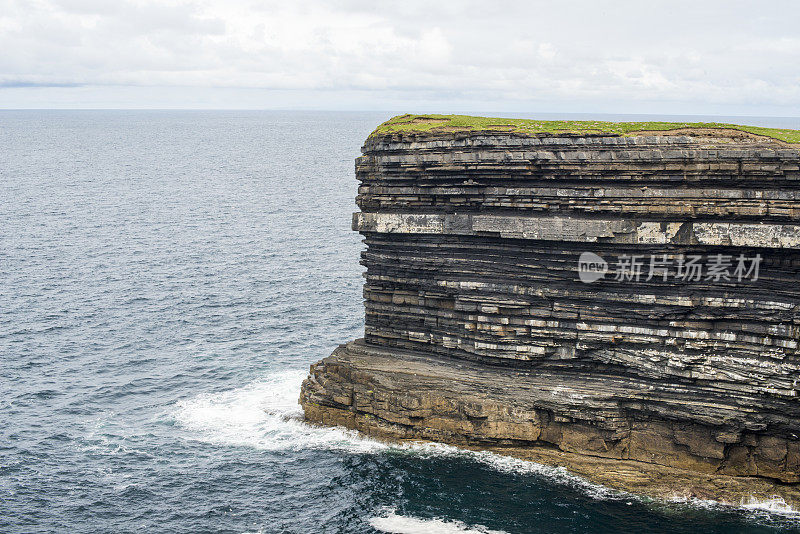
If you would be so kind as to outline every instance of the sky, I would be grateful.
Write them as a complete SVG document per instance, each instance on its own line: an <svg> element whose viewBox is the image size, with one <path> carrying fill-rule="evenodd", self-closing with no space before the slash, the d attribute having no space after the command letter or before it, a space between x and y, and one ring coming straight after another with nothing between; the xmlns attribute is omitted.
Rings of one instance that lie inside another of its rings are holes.
<svg viewBox="0 0 800 534"><path fill-rule="evenodd" d="M0 108L127 108L385 110L420 112L517 112L707 114L746 116L800 116L800 3L796 0L725 1L707 0L606 0L510 1L250 0L0 0Z"/></svg>

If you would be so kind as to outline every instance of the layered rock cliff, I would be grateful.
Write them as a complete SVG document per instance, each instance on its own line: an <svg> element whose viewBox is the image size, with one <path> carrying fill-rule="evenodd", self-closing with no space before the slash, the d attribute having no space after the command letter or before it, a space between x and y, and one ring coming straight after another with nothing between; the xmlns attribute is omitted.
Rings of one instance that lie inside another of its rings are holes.
<svg viewBox="0 0 800 534"><path fill-rule="evenodd" d="M795 503L800 475L800 196L800 149L777 140L729 130L687 130L634 134L590 132L453 131L433 128L425 131L401 130L371 135L355 165L360 187L352 226L365 237L365 338L344 345L313 367L300 396L308 421L344 425L388 437L427 439L517 451L548 451L550 460L578 467L588 458L641 466L644 473L656 466L714 477L735 476L742 490L774 483ZM601 481L625 487L624 483L597 476Z"/></svg>

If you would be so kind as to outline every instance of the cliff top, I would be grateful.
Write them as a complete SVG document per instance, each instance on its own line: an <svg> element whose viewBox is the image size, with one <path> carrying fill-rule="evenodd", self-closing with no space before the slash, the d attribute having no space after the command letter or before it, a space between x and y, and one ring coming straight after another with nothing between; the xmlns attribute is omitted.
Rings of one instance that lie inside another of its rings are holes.
<svg viewBox="0 0 800 534"><path fill-rule="evenodd" d="M566 133L605 134L625 136L667 134L681 134L698 135L706 137L728 137L740 140L748 139L759 140L775 140L789 144L800 144L800 130L770 128L722 123L686 122L615 122L593 121L552 121L529 119L497 118L460 115L449 115L431 114L423 115L405 114L391 118L377 127L370 135L380 135L410 132L428 133L467 132L508 132L526 135L546 133L562 134Z"/></svg>

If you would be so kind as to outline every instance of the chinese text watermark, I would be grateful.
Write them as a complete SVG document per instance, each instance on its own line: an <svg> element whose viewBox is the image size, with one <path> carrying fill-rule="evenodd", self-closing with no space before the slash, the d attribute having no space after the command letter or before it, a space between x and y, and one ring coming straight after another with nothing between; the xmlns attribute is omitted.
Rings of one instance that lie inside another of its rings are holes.
<svg viewBox="0 0 800 534"><path fill-rule="evenodd" d="M592 252L584 252L579 256L578 271L580 280L585 283L591 283L605 277L610 271L615 281L635 282L646 281L727 282L757 281L762 258L759 253L753 256L720 254L702 255L672 255L662 254L640 255L620 254L612 265L600 256Z"/></svg>

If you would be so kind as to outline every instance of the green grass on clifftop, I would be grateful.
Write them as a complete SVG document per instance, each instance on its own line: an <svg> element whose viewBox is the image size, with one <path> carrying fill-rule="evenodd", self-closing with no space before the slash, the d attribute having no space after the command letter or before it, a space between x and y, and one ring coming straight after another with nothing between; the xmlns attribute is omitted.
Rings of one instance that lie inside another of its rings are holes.
<svg viewBox="0 0 800 534"><path fill-rule="evenodd" d="M390 134L397 132L423 132L500 131L524 134L551 133L608 133L628 136L656 131L683 130L702 130L717 129L732 130L766 137L793 144L800 144L800 130L767 128L761 127L721 123L639 122L566 121L552 121L529 119L492 118L461 115L441 115L435 114L419 115L405 114L390 119L377 127L372 135Z"/></svg>

